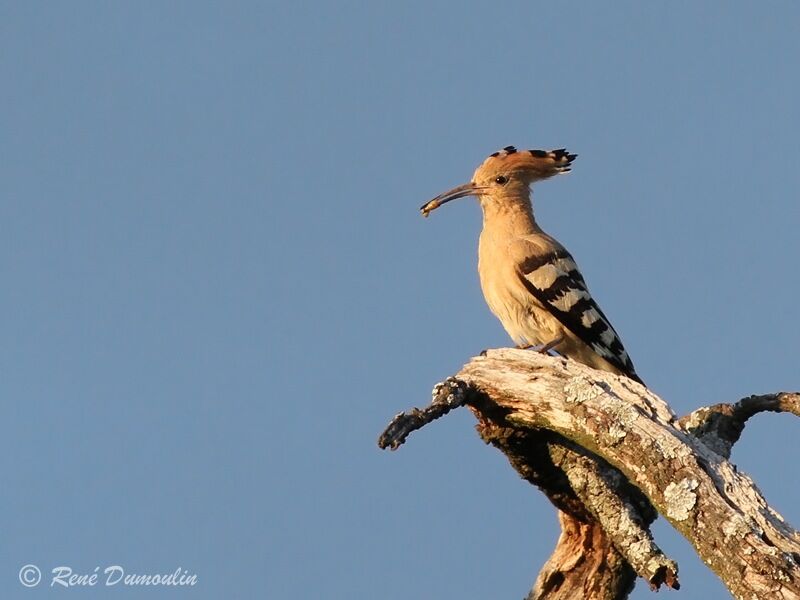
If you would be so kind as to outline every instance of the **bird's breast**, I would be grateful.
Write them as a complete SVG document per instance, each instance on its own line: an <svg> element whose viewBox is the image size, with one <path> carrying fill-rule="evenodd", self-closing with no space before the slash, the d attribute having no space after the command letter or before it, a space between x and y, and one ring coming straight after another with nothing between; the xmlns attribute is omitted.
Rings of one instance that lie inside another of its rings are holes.
<svg viewBox="0 0 800 600"><path fill-rule="evenodd" d="M539 315L546 314L540 310L535 310L536 299L528 292L521 280L514 260L507 245L497 244L490 238L482 236L479 246L478 269L481 287L486 301L491 311L500 321L511 338L519 345L547 343L552 337L550 324L539 321Z"/></svg>

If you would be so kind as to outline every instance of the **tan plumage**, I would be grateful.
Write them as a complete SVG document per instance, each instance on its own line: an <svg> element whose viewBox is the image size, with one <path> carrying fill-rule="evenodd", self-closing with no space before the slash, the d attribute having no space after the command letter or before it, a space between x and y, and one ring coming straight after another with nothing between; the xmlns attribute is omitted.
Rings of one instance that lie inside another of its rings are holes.
<svg viewBox="0 0 800 600"><path fill-rule="evenodd" d="M531 150L519 151L510 146L491 155L475 172L471 181L436 197L421 208L425 216L442 204L454 199L471 195L477 196L483 212L483 228L480 236L478 268L482 290L491 311L497 316L512 339L521 347L544 344L562 355L596 368L627 376L638 381L633 365L613 327L592 298L573 258L561 244L542 230L535 221L532 208L530 187L534 182L567 172L576 156L563 149L551 151Z"/></svg>

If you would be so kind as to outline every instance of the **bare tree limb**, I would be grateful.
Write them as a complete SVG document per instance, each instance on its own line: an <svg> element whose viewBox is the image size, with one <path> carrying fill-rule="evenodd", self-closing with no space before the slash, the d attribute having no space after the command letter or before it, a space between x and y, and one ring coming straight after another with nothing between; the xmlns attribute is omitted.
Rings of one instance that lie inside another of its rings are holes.
<svg viewBox="0 0 800 600"><path fill-rule="evenodd" d="M739 439L748 419L761 412L785 412L800 416L800 394L780 392L772 394L749 396L734 404L719 404L698 409L680 419L679 426L699 439L723 457L729 458L733 446Z"/></svg>
<svg viewBox="0 0 800 600"><path fill-rule="evenodd" d="M734 405L720 405L695 412L678 421L665 402L637 383L566 360L505 348L474 358L454 377L466 386L451 382L449 408L465 402L478 418L478 430L482 437L502 450L523 477L540 487L561 511L562 535L553 555L543 570L528 598L626 598L631 586L631 569L655 586L662 584L677 588L676 567L655 546L648 528L653 516L651 504L679 530L737 598L800 598L800 537L768 504L751 480L726 460L746 421L752 415L765 410L799 413L797 394L777 394L747 398ZM415 418L413 428L400 428L399 443L425 419ZM583 568L570 567L570 559Z"/></svg>
<svg viewBox="0 0 800 600"><path fill-rule="evenodd" d="M433 390L433 399L430 405L423 409L413 408L407 412L399 413L395 416L379 438L378 444L381 449L396 450L404 443L410 433L445 415L453 409L462 406L466 402L467 385L453 378L449 378L445 382L437 383Z"/></svg>
<svg viewBox="0 0 800 600"><path fill-rule="evenodd" d="M658 515L645 497L616 470L603 460L560 436L547 431L523 432L503 422L502 414L495 414L491 420L481 420L477 428L481 437L504 452L521 476L541 488L559 510L562 524L569 525L570 536L563 536L528 598L555 600L575 598L576 589L582 589L581 597L608 600L626 597L633 586L635 575L643 577L654 590L665 584L675 589L679 588L676 563L665 556L653 541L649 526ZM397 449L411 432L440 417L456 407L471 403L479 405L485 404L485 398L459 379L450 378L434 387L432 404L423 409L412 409L395 417L379 439L380 448Z"/></svg>

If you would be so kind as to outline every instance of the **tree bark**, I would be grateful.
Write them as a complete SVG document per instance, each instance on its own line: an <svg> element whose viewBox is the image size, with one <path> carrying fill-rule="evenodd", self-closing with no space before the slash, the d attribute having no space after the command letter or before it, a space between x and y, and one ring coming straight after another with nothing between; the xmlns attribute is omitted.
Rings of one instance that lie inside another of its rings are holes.
<svg viewBox="0 0 800 600"><path fill-rule="evenodd" d="M770 507L752 481L727 460L749 417L763 410L800 414L800 395L776 394L749 397L736 404L707 407L678 420L665 402L638 383L573 362L528 351L498 349L472 359L459 373L434 389L434 400L429 408L398 415L378 442L383 447L397 448L413 430L461 405L467 405L478 419L477 429L482 438L502 451L521 476L541 489L559 510L562 533L555 550L531 590L528 599L588 598L593 600L627 598L638 574L655 589L663 585L678 589L677 565L661 553L648 530L658 511L692 543L701 559L718 575L736 598L800 599L800 536Z"/></svg>
<svg viewBox="0 0 800 600"><path fill-rule="evenodd" d="M561 534L551 557L542 568L536 581L526 600L536 600L540 598L557 598L619 600L626 599L635 586L636 574L621 554L617 551L604 531L597 523L587 522L562 511L558 511L558 517L561 528Z"/></svg>

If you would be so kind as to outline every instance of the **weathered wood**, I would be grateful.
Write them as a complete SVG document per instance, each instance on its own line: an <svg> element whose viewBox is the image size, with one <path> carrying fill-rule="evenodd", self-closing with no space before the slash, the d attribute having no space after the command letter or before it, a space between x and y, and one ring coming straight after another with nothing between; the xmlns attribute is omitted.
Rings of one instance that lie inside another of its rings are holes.
<svg viewBox="0 0 800 600"><path fill-rule="evenodd" d="M559 510L558 515L561 531L556 547L547 562L542 568L534 586L525 600L562 599L624 600L634 588L636 575L628 563L615 548L599 523L588 523Z"/></svg>
<svg viewBox="0 0 800 600"><path fill-rule="evenodd" d="M479 419L477 429L480 436L503 452L520 475L541 489L554 505L576 525L573 529L587 545L585 556L590 563L577 563L558 549L547 565L553 573L565 571L571 573L563 585L549 585L538 590L538 594L529 597L544 600L575 599L573 589L581 578L580 588L596 591L589 598L624 598L623 591L627 589L631 568L655 589L663 584L678 589L677 565L665 556L653 541L648 527L658 515L644 495L607 462L557 433L544 429L524 430L512 424L504 412L487 403L482 394L466 394L466 402ZM562 539L560 546L574 544ZM591 563L596 563L604 568L592 568ZM624 560L617 560L620 553Z"/></svg>
<svg viewBox="0 0 800 600"><path fill-rule="evenodd" d="M800 599L800 536L768 504L751 480L726 460L748 417L764 409L799 413L800 399L796 394L777 394L747 398L734 405L720 405L698 410L679 421L665 402L638 383L567 360L520 350L500 349L472 359L457 375L438 387L439 404L451 407L466 403L478 419L478 434L501 450L523 477L541 488L559 509L563 535L530 594L529 599L589 598L593 600L626 598L632 586L633 571L656 586L677 587L677 568L656 546L649 531L656 507L692 544L701 558L718 575L736 598ZM416 415L415 427L403 429L402 439L426 420Z"/></svg>
<svg viewBox="0 0 800 600"><path fill-rule="evenodd" d="M734 404L720 404L701 408L679 419L679 427L700 439L708 446L725 458L729 458L733 446L741 436L747 420L759 412L786 412L800 417L800 394L792 393L774 393L776 394L755 395L745 398Z"/></svg>

